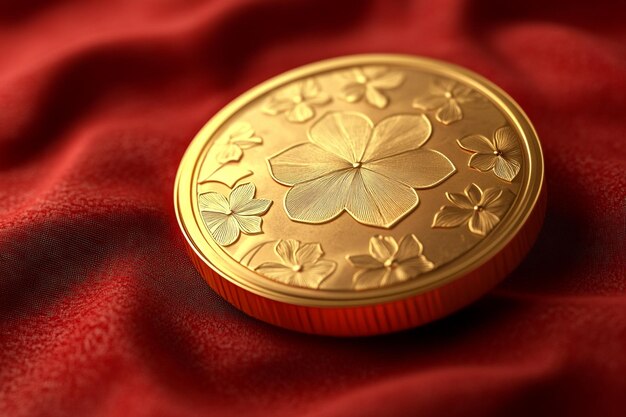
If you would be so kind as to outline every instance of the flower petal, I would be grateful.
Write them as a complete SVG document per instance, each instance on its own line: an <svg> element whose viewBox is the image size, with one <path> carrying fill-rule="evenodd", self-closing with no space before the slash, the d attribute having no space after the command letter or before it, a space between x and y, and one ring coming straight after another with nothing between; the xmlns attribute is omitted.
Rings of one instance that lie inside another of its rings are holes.
<svg viewBox="0 0 626 417"><path fill-rule="evenodd" d="M383 76L388 72L388 68L384 66L374 65L368 65L370 66L365 66L361 68L361 73L369 80L373 80Z"/></svg>
<svg viewBox="0 0 626 417"><path fill-rule="evenodd" d="M414 278L424 273L434 269L434 264L430 261L424 256L420 254L420 256L408 259L400 263L400 264L395 270L395 276L398 281L405 281L409 279Z"/></svg>
<svg viewBox="0 0 626 417"><path fill-rule="evenodd" d="M274 179L284 185L293 185L315 179L335 171L351 167L351 165L345 160L316 145L309 143L303 143L289 148L274 156L268 159L271 174Z"/></svg>
<svg viewBox="0 0 626 417"><path fill-rule="evenodd" d="M406 152L364 164L363 167L381 174L415 188L428 188L439 184L456 172L456 168L446 156L434 150L419 149Z"/></svg>
<svg viewBox="0 0 626 417"><path fill-rule="evenodd" d="M446 196L448 200L457 206L457 207L465 209L473 209L474 204L472 203L468 197L464 194L456 193L452 193L446 192Z"/></svg>
<svg viewBox="0 0 626 417"><path fill-rule="evenodd" d="M317 96L321 90L319 85L314 78L308 78L301 83L301 91L304 98L311 98Z"/></svg>
<svg viewBox="0 0 626 417"><path fill-rule="evenodd" d="M454 87L452 93L454 98L460 103L468 103L475 102L486 101L482 95L476 91L468 87L462 85L458 85Z"/></svg>
<svg viewBox="0 0 626 417"><path fill-rule="evenodd" d="M271 115L277 115L281 113L285 112L293 108L294 104L291 99L279 99L275 97L271 97L264 105L262 108L262 112Z"/></svg>
<svg viewBox="0 0 626 417"><path fill-rule="evenodd" d="M380 227L389 228L418 206L418 197L413 188L367 169L359 169L350 187L345 206L347 211L358 221L364 224Z"/></svg>
<svg viewBox="0 0 626 417"><path fill-rule="evenodd" d="M451 99L443 106L437 111L436 115L436 119L442 123L446 125L450 124L454 122L462 119L463 115L462 111L456 100Z"/></svg>
<svg viewBox="0 0 626 417"><path fill-rule="evenodd" d="M431 227L448 228L452 228L457 227L463 224L472 216L473 210L460 208L453 206L443 206L435 215L433 222Z"/></svg>
<svg viewBox="0 0 626 417"><path fill-rule="evenodd" d="M241 207L253 199L256 191L255 185L252 183L246 183L238 186L232 190L228 198L230 210L237 213Z"/></svg>
<svg viewBox="0 0 626 417"><path fill-rule="evenodd" d="M217 150L216 155L216 159L218 163L222 164L233 161L238 161L242 158L243 153L242 149L238 146L234 144L226 144L222 145L216 145Z"/></svg>
<svg viewBox="0 0 626 417"><path fill-rule="evenodd" d="M347 257L347 261L353 266L357 268L366 269L372 269L384 267L382 263L373 257L369 255L352 255Z"/></svg>
<svg viewBox="0 0 626 417"><path fill-rule="evenodd" d="M364 115L359 113L349 112L332 112L326 114L313 124L309 131L310 140L322 148L350 162L355 162L360 161L371 135L372 129L372 121Z"/></svg>
<svg viewBox="0 0 626 417"><path fill-rule="evenodd" d="M263 143L262 138L254 136L251 137L250 137L242 138L244 137L235 138L231 140L231 143L238 146L242 149L248 149L252 147Z"/></svg>
<svg viewBox="0 0 626 417"><path fill-rule="evenodd" d="M310 105L305 102L302 102L295 105L287 114L287 120L291 122L299 123L304 122L312 118L315 114L313 109Z"/></svg>
<svg viewBox="0 0 626 417"><path fill-rule="evenodd" d="M249 138L253 136L254 132L250 123L245 121L239 121L234 123L227 131L227 135L229 139L233 139L237 138L238 139Z"/></svg>
<svg viewBox="0 0 626 417"><path fill-rule="evenodd" d="M345 100L351 103L357 102L362 98L365 93L365 85L358 83L350 83L342 88L340 97Z"/></svg>
<svg viewBox="0 0 626 417"><path fill-rule="evenodd" d="M517 135L513 129L509 126L505 126L500 128L495 131L494 136L495 144L498 150L504 153L506 153L512 150L519 148L519 140Z"/></svg>
<svg viewBox="0 0 626 417"><path fill-rule="evenodd" d="M228 201L222 194L214 192L207 192L209 193L204 193L199 196L198 204L199 204L200 211L208 211L226 214L229 213L230 209Z"/></svg>
<svg viewBox="0 0 626 417"><path fill-rule="evenodd" d="M214 229L222 223L225 222L228 216L227 214L209 211L201 211L201 215L204 220L206 227L210 231Z"/></svg>
<svg viewBox="0 0 626 417"><path fill-rule="evenodd" d="M279 263L271 262L265 262L256 267L255 270L258 273L264 276L279 282L287 284L291 284L293 278L296 273L291 268L286 266Z"/></svg>
<svg viewBox="0 0 626 417"><path fill-rule="evenodd" d="M509 208L515 196L509 190L493 188L489 188L485 190L481 204L485 207L485 210L492 213L501 219Z"/></svg>
<svg viewBox="0 0 626 417"><path fill-rule="evenodd" d="M372 269L368 269L356 272L353 277L354 288L357 290L361 290L377 288L381 286L386 280L389 273L388 269L383 267L384 268Z"/></svg>
<svg viewBox="0 0 626 417"><path fill-rule="evenodd" d="M261 226L262 220L259 216L249 216L233 215L237 222L241 231L246 234L257 234L262 232Z"/></svg>
<svg viewBox="0 0 626 417"><path fill-rule="evenodd" d="M493 143L486 137L482 135L477 134L473 134L462 138L456 141L460 147L464 149L469 151L474 152L481 154L493 154L493 152L497 150Z"/></svg>
<svg viewBox="0 0 626 417"><path fill-rule="evenodd" d="M285 265L293 266L298 264L297 256L296 255L297 251L300 246L300 241L292 239L286 239L284 240L280 239L275 246L275 252L281 259Z"/></svg>
<svg viewBox="0 0 626 417"><path fill-rule="evenodd" d="M474 168L484 172L491 170L494 166L498 158L499 157L493 154L486 154L476 153L471 156L468 165L472 168Z"/></svg>
<svg viewBox="0 0 626 417"><path fill-rule="evenodd" d="M386 107L389 101L387 97L376 88L368 84L367 83L365 90L365 94L367 102L368 102L375 107L381 109Z"/></svg>
<svg viewBox="0 0 626 417"><path fill-rule="evenodd" d="M292 105L295 101L294 98L302 98L302 81L298 81L290 84L277 91L274 95L274 98L278 100L287 100L292 102Z"/></svg>
<svg viewBox="0 0 626 417"><path fill-rule="evenodd" d="M215 240L219 244L223 246L229 245L236 241L240 234L240 231L238 223L234 216L227 216L224 221L220 223L215 225L212 229L209 229L210 234Z"/></svg>
<svg viewBox="0 0 626 417"><path fill-rule="evenodd" d="M481 200L479 204L486 208L495 203L500 197L505 189L497 188L487 188L483 193Z"/></svg>
<svg viewBox="0 0 626 417"><path fill-rule="evenodd" d="M479 235L484 236L491 231L500 220L496 215L486 210L482 210L484 211L474 213L469 222L469 228L471 232Z"/></svg>
<svg viewBox="0 0 626 417"><path fill-rule="evenodd" d="M398 250L394 258L401 262L407 259L417 257L422 255L423 247L421 243L414 234L409 234L411 235L404 236L400 241Z"/></svg>
<svg viewBox="0 0 626 417"><path fill-rule="evenodd" d="M423 110L431 110L442 107L447 103L448 99L444 96L440 94L436 94L426 93L426 94L419 96L415 98L412 104L413 107Z"/></svg>
<svg viewBox="0 0 626 417"><path fill-rule="evenodd" d="M319 243L307 243L300 246L296 253L296 259L299 264L314 263L319 260L324 253Z"/></svg>
<svg viewBox="0 0 626 417"><path fill-rule="evenodd" d="M473 206L476 205L480 204L480 202L482 198L483 193L479 186L473 183L472 183L466 187L464 191L464 192L468 197Z"/></svg>
<svg viewBox="0 0 626 417"><path fill-rule="evenodd" d="M376 160L408 151L417 149L423 145L431 135L432 129L431 123L425 115L416 115L402 114L388 117L384 119L376 125L372 134L372 138L363 157L363 161L369 161Z"/></svg>
<svg viewBox="0 0 626 417"><path fill-rule="evenodd" d="M272 200L262 199L253 199L232 211L239 215L246 216L257 215L261 215L265 213L269 208L272 203Z"/></svg>
<svg viewBox="0 0 626 417"><path fill-rule="evenodd" d="M458 84L454 81L450 79L444 78L435 78L428 88L434 93L444 94L447 92L452 92Z"/></svg>
<svg viewBox="0 0 626 417"><path fill-rule="evenodd" d="M520 162L512 159L508 159L501 156L496 158L494 168L493 166L493 171L496 176L506 181L511 182L517 175L521 167Z"/></svg>
<svg viewBox="0 0 626 417"><path fill-rule="evenodd" d="M294 220L309 223L320 223L328 221L339 215L343 210L345 206L345 202L354 176L354 171L350 169L331 173L319 178L310 181L297 184L286 193L284 201L284 207L289 217Z"/></svg>
<svg viewBox="0 0 626 417"><path fill-rule="evenodd" d="M390 71L373 78L372 77L368 84L374 88L386 90L395 88L401 85L405 78L404 74L400 71Z"/></svg>
<svg viewBox="0 0 626 417"><path fill-rule="evenodd" d="M398 250L398 245L394 238L390 236L384 236L378 235L371 238L369 242L369 251L373 258L379 262L383 263L394 256Z"/></svg>
<svg viewBox="0 0 626 417"><path fill-rule="evenodd" d="M333 273L336 268L336 263L329 260L321 260L314 263L310 263L304 264L301 272L295 275L293 284L303 287L312 288L318 288L325 279Z"/></svg>

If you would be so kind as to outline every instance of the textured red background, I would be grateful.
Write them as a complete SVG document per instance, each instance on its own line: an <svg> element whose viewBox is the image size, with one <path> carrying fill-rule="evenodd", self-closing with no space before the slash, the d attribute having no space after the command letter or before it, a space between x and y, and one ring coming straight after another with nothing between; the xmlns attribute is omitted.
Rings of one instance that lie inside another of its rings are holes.
<svg viewBox="0 0 626 417"><path fill-rule="evenodd" d="M0 1L0 416L476 416L626 416L625 146L626 142L626 3L596 1L448 0L435 2L310 0L259 1L63 1ZM248 318L217 297L205 284L186 257L173 216L172 189L177 164L191 138L210 116L239 94L267 78L294 67L328 57L361 52L393 52L417 54L448 60L479 72L504 88L524 107L537 128L545 150L549 199L546 223L537 244L522 266L498 289L468 309L431 325L391 336L343 340L292 333Z"/></svg>

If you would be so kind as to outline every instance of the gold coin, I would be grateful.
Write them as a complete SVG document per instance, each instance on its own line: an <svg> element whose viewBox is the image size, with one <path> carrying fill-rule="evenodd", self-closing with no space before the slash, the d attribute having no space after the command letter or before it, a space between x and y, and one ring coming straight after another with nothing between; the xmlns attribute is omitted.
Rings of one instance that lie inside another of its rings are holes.
<svg viewBox="0 0 626 417"><path fill-rule="evenodd" d="M179 223L195 265L211 287L235 306L253 316L273 324L310 333L338 335L360 335L384 333L416 326L446 315L478 298L506 276L529 250L539 230L545 209L544 168L539 140L529 120L513 100L491 82L463 68L430 59L395 55L357 55L327 60L295 69L269 80L240 96L215 115L195 137L180 163L175 189L175 205Z"/></svg>

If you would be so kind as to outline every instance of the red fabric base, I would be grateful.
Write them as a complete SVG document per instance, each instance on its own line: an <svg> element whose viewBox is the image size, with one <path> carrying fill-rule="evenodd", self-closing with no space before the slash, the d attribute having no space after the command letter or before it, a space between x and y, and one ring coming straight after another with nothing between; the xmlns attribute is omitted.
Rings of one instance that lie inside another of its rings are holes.
<svg viewBox="0 0 626 417"><path fill-rule="evenodd" d="M447 0L434 2L332 0L142 1L6 1L0 1L0 246L0 416L449 416L622 416L626 407L625 161L626 157L626 4L622 2ZM173 217L172 188L177 164L191 138L210 116L237 95L269 77L302 64L334 56L365 52L396 52L430 56L463 65L486 76L509 92L526 110L537 129L545 150L549 201L545 226L533 251L507 281L478 303L432 325L389 336L356 340L316 337L282 330L247 317L213 294L187 258Z"/></svg>

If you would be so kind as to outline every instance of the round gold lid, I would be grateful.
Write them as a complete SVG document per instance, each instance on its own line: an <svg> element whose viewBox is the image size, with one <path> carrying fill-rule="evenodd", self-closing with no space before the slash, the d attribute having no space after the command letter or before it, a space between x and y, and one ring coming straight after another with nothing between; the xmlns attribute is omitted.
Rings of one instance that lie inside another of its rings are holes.
<svg viewBox="0 0 626 417"><path fill-rule="evenodd" d="M279 325L308 332L343 335L381 333L417 325L442 316L472 301L502 279L524 256L538 232L543 215L543 160L536 133L518 105L491 82L465 69L430 59L393 55L361 55L332 59L301 67L264 82L230 103L209 121L193 140L181 163L175 185L175 203L178 219L196 266L215 290L241 309L254 316Z"/></svg>

